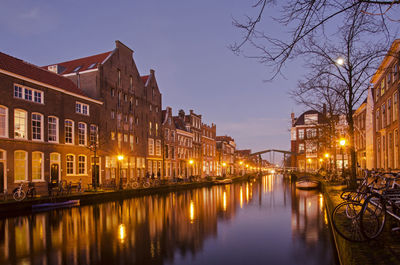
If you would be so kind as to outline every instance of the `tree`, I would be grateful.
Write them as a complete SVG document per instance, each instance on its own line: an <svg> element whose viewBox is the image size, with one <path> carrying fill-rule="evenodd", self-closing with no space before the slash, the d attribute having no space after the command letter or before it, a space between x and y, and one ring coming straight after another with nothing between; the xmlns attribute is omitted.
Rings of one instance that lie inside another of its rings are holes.
<svg viewBox="0 0 400 265"><path fill-rule="evenodd" d="M358 14L364 14L364 19L374 24L379 26L380 32L374 32L389 40L392 32L391 24L400 22L398 17L400 6L400 0L375 1L371 0L306 0L280 1L278 6L275 0L256 0L256 2L252 7L256 11L254 16L246 16L245 21L233 20L233 25L243 31L243 40L232 45L230 49L236 53L242 53L246 45L253 46L259 53L250 57L275 68L273 78L277 75L288 60L295 57L304 50L304 39L311 36L324 36L333 27L342 27L351 17L355 13L352 11L357 10ZM266 28L262 28L261 22L266 19L268 9L277 5L280 16L272 18L267 22L277 22L284 30L289 29L288 38L279 38L272 33L267 31L272 27ZM397 20L392 19L397 16Z"/></svg>
<svg viewBox="0 0 400 265"><path fill-rule="evenodd" d="M301 83L296 93L305 97L309 91L322 91L326 90L330 93L334 93L340 100L343 105L341 112L345 115L348 126L348 148L351 159L351 184L355 186L356 172L356 153L354 147L354 133L353 110L363 101L372 76L378 68L380 62L387 53L388 48L388 43L384 42L380 39L374 40L366 36L376 33L380 30L380 25L369 19L369 15L361 11L359 6L354 6L349 12L349 18L340 28L337 41L333 41L328 38L323 39L320 41L310 35L303 42L303 49L298 54L309 57L306 65L310 70L310 72Z"/></svg>

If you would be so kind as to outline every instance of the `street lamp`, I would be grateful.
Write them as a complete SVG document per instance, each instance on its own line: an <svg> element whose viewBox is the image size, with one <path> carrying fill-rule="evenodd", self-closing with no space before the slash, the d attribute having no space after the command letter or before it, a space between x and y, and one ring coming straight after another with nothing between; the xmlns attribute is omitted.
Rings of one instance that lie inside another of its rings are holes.
<svg viewBox="0 0 400 265"><path fill-rule="evenodd" d="M194 161L195 160L191 159L190 158L189 163L191 166L191 175L193 175L193 167Z"/></svg>
<svg viewBox="0 0 400 265"><path fill-rule="evenodd" d="M338 59L337 57L336 63L340 66L344 65L344 59L340 57Z"/></svg>
<svg viewBox="0 0 400 265"><path fill-rule="evenodd" d="M342 178L344 178L344 154L343 149L346 144L346 141L343 137L339 142L341 147L342 161Z"/></svg>
<svg viewBox="0 0 400 265"><path fill-rule="evenodd" d="M226 175L226 168L227 164L224 162L222 163L223 169L223 177L227 176Z"/></svg>
<svg viewBox="0 0 400 265"><path fill-rule="evenodd" d="M124 158L124 156L122 155L118 155L117 158L119 162L119 189L122 190L122 182L121 178L122 174L122 164L121 166L122 161Z"/></svg>

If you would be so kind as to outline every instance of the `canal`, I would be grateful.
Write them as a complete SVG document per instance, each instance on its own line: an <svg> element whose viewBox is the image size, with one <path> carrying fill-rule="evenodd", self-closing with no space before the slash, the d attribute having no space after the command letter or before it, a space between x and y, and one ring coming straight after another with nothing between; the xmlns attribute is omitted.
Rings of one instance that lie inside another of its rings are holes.
<svg viewBox="0 0 400 265"><path fill-rule="evenodd" d="M154 195L54 211L0 219L0 264L172 264L312 264L338 264L328 224L328 218L322 195L316 191L306 191L296 190L290 182L281 176L269 175L257 180Z"/></svg>

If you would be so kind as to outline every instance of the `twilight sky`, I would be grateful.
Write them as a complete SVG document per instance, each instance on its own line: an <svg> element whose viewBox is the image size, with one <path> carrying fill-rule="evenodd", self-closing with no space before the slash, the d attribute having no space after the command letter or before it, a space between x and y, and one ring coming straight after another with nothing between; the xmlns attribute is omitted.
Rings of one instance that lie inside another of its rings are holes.
<svg viewBox="0 0 400 265"><path fill-rule="evenodd" d="M148 74L150 68L155 69L158 82L163 98L163 108L171 106L175 115L182 107L187 113L190 108L202 115L205 123L217 123L217 135L231 135L235 140L239 149L250 148L254 151L258 151L271 148L290 149L290 112L295 111L298 116L304 107L294 105L286 92L294 86L303 73L301 64L291 64L284 70L285 78L280 77L272 82L264 82L271 74L271 69L252 60L235 55L228 49L229 45L241 39L241 33L232 26L232 17L243 18L243 14L250 14L252 1L234 0L180 0L158 1L154 0L136 1L91 1L59 0L55 1L41 0L2 0L0 11L0 51L37 65L45 65L91 55L111 50L115 47L114 41L118 39L134 50L134 59L141 74ZM267 26L279 36L284 29L271 24ZM272 15L274 10L268 10Z"/></svg>

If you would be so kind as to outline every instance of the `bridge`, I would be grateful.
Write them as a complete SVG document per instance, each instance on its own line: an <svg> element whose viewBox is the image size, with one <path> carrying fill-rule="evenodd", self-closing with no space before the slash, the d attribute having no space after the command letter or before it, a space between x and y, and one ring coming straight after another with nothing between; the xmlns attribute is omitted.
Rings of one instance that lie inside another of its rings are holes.
<svg viewBox="0 0 400 265"><path fill-rule="evenodd" d="M271 153L271 152L275 153L275 152L279 153L283 153L284 158L283 162L284 161L283 169L285 172L286 168L285 167L286 155L296 155L297 153L289 151L284 150L272 149L269 149L265 150L257 152L250 154L250 157L255 156L259 157L258 158L258 160L260 171L261 174L261 166L262 160L261 155L267 153Z"/></svg>

